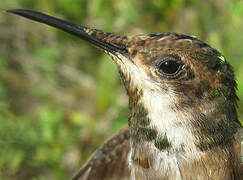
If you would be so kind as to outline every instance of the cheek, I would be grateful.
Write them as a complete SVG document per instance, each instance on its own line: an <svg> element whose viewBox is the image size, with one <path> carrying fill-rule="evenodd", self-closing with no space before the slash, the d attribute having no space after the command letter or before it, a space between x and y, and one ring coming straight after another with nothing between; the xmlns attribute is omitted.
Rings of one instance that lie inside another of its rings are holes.
<svg viewBox="0 0 243 180"><path fill-rule="evenodd" d="M174 93L175 91L177 95L176 104L180 107L190 107L194 104L196 104L204 98L204 93L209 90L207 86L203 86L197 81L191 81L187 83L185 83L175 82L169 85L173 87Z"/></svg>

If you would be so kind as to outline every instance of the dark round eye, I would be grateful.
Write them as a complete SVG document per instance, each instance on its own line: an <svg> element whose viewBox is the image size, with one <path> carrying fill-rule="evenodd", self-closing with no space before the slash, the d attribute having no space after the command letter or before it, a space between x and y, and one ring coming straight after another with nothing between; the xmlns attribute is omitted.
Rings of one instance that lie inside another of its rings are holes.
<svg viewBox="0 0 243 180"><path fill-rule="evenodd" d="M158 70L159 72L164 74L167 75L176 75L180 70L182 66L183 65L179 62L172 60L166 60L157 65Z"/></svg>

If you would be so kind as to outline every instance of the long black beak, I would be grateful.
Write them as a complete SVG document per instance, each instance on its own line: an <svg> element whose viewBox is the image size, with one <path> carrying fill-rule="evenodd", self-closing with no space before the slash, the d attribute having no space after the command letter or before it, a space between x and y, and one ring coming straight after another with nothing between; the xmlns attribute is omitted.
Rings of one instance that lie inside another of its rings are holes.
<svg viewBox="0 0 243 180"><path fill-rule="evenodd" d="M114 54L119 53L123 54L127 52L125 44L123 43L126 38L126 36L120 36L109 33L105 33L99 30L89 28L76 24L65 21L45 14L31 10L19 9L14 9L12 10L7 10L7 12L19 15L29 19L43 23L57 28L79 37L80 38L87 41L96 46L107 52Z"/></svg>

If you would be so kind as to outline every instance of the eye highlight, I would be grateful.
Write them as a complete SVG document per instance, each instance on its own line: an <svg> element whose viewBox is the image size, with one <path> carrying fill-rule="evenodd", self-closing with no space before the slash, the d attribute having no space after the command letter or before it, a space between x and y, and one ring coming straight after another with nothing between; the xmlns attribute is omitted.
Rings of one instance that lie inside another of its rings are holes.
<svg viewBox="0 0 243 180"><path fill-rule="evenodd" d="M168 59L168 57L166 58L156 65L156 69L157 67L158 72L168 76L173 76L177 74L182 68L183 64L181 62L174 58L170 57Z"/></svg>

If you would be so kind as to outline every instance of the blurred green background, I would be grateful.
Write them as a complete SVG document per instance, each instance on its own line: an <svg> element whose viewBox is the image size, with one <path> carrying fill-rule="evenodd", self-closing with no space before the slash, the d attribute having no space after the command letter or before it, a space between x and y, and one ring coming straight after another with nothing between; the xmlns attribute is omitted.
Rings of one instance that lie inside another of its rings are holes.
<svg viewBox="0 0 243 180"><path fill-rule="evenodd" d="M172 0L168 1L150 0L124 0L120 1L110 0L57 0L53 1L47 0L2 0L0 4L0 127L0 179L66 179L72 175L89 156L105 139L119 130L127 121L128 112L127 105L127 99L116 69L110 58L83 41L58 30L4 12L4 10L14 8L26 8L41 11L74 22L106 31L129 35L145 33L172 31L196 36L222 52L234 67L239 89L238 94L241 100L243 99L243 15L243 0ZM243 118L243 101L240 101L238 111L241 122Z"/></svg>

